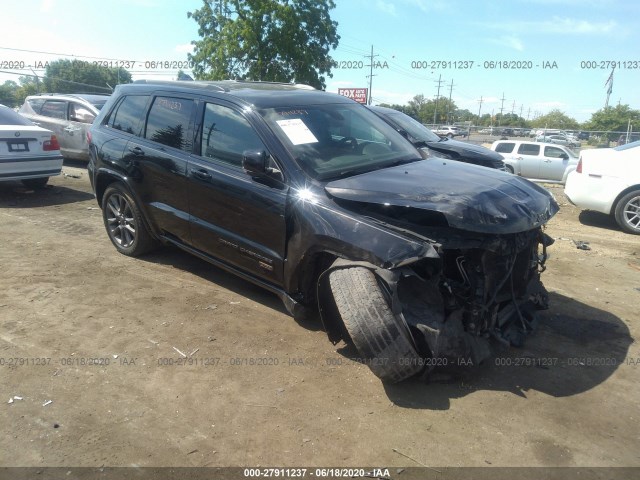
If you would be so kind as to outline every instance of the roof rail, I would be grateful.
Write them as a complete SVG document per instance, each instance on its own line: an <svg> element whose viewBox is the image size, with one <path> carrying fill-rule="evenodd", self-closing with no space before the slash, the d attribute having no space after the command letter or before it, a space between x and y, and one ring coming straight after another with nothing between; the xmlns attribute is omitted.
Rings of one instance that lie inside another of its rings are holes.
<svg viewBox="0 0 640 480"><path fill-rule="evenodd" d="M218 84L213 81L189 81L187 82L183 80L154 80L140 79L142 80L137 80L131 83L137 84L160 85L174 85L176 84L189 86L192 85L199 85L213 88L219 91L223 92L227 92L229 90Z"/></svg>

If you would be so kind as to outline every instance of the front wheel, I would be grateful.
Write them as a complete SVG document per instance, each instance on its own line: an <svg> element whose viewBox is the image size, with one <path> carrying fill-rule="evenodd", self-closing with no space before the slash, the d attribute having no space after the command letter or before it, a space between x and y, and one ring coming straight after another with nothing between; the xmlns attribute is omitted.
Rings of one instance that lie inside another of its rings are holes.
<svg viewBox="0 0 640 480"><path fill-rule="evenodd" d="M109 186L105 192L102 203L103 219L110 240L120 253L130 256L139 256L151 250L157 245L157 241L152 237L145 225L140 211L134 199L122 183L117 182Z"/></svg>
<svg viewBox="0 0 640 480"><path fill-rule="evenodd" d="M616 221L625 232L633 234L640 234L640 190L636 190L626 194L625 196L620 199L616 206L615 213L615 217Z"/></svg>
<svg viewBox="0 0 640 480"><path fill-rule="evenodd" d="M329 274L329 281L335 304L351 340L373 373L384 382L397 383L414 375L422 370L423 363L412 342L409 331L403 320L394 315L385 298L373 272L363 267L354 267L335 270Z"/></svg>

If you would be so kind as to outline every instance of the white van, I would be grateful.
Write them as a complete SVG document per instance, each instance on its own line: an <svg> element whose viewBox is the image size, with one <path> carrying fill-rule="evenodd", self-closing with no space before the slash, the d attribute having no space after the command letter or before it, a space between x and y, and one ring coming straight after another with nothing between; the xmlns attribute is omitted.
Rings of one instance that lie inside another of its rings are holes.
<svg viewBox="0 0 640 480"><path fill-rule="evenodd" d="M561 145L529 141L499 140L492 144L491 149L503 156L506 169L512 173L534 180L540 180L555 183L565 183L569 173L575 169L578 162L578 156L571 149Z"/></svg>

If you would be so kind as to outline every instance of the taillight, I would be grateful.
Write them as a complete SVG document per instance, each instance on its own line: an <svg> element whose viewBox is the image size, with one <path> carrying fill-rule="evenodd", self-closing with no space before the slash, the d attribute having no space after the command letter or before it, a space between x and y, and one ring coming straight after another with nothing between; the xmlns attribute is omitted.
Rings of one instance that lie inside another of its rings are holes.
<svg viewBox="0 0 640 480"><path fill-rule="evenodd" d="M576 172L578 173L582 173L582 158L580 158L576 168Z"/></svg>
<svg viewBox="0 0 640 480"><path fill-rule="evenodd" d="M87 130L86 135L87 144L91 144L92 137L90 131L88 131Z"/></svg>
<svg viewBox="0 0 640 480"><path fill-rule="evenodd" d="M60 146L58 142L56 135L52 135L50 139L51 140L44 141L43 144L43 150L45 151L49 151L60 150Z"/></svg>

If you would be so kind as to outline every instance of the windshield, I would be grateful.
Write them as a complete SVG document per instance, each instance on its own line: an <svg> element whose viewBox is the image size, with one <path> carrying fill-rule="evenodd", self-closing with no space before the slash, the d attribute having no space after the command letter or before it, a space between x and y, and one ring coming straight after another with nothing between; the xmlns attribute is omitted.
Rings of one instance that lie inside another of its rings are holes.
<svg viewBox="0 0 640 480"><path fill-rule="evenodd" d="M327 180L345 177L421 159L420 155L401 135L370 111L359 105L342 103L283 107L267 109L260 112L271 128L289 150L301 167L312 177L318 180Z"/></svg>
<svg viewBox="0 0 640 480"><path fill-rule="evenodd" d="M416 120L403 113L399 112L395 113L385 114L395 123L404 130L412 137L414 141L437 142L441 140L439 136Z"/></svg>

